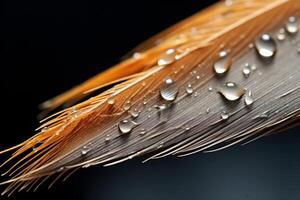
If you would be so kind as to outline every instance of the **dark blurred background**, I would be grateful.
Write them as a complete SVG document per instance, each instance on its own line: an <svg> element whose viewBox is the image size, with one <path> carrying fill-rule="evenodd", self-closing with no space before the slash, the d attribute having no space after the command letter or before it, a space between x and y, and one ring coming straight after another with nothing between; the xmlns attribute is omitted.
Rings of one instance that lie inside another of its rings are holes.
<svg viewBox="0 0 300 200"><path fill-rule="evenodd" d="M4 0L1 12L1 40L2 52L0 79L1 99L1 124L0 141L1 149L17 144L32 135L33 131L38 125L36 117L39 112L38 104L62 92L94 75L119 61L121 57L138 44L156 33L217 1L209 0L164 1L89 1L74 2L58 1L40 1ZM113 167L105 168L99 166L80 171L64 183L59 182L49 191L46 186L41 187L36 193L20 193L13 195L11 199L98 199L112 200L123 199L137 200L168 199L176 200L187 199L218 200L283 200L300 200L300 142L299 127L282 133L270 136L245 146L238 146L220 152L209 154L198 154L184 158L171 157L142 164L140 159L127 162ZM2 161L7 157L1 156Z"/></svg>

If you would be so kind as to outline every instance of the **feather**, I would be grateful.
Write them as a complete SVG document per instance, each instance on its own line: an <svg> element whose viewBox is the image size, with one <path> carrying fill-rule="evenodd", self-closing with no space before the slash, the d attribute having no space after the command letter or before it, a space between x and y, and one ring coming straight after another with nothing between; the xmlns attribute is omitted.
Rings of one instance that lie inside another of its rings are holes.
<svg viewBox="0 0 300 200"><path fill-rule="evenodd" d="M112 84L116 84L109 89L87 100L65 109L45 119L33 137L16 146L1 152L15 151L3 165L12 161L15 163L5 173L11 178L1 184L9 184L2 194L10 194L19 189L32 188L36 189L39 185L53 175L53 184L60 178L81 168L97 165L110 166L146 154L151 156L148 160L160 158L170 155L186 156L198 152L212 152L223 149L238 143L246 143L297 123L300 115L300 70L297 69L300 64L298 44L299 40L297 19L300 11L300 2L296 0L240 0L230 4L221 2L185 20L150 39L135 49L135 55L69 91L43 104L44 108L53 109L69 101L82 98L86 93Z"/></svg>

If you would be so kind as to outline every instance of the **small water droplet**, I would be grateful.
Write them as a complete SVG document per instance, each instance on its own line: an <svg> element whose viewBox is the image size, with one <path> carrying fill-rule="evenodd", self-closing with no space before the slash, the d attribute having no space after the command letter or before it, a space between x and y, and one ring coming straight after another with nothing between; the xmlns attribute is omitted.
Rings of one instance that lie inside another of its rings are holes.
<svg viewBox="0 0 300 200"><path fill-rule="evenodd" d="M198 76L197 74L196 79L199 80L200 78L199 74Z"/></svg>
<svg viewBox="0 0 300 200"><path fill-rule="evenodd" d="M222 111L221 114L221 119L223 120L227 120L229 118L229 114L225 111Z"/></svg>
<svg viewBox="0 0 300 200"><path fill-rule="evenodd" d="M213 88L212 87L208 87L208 91L211 92L213 91Z"/></svg>
<svg viewBox="0 0 300 200"><path fill-rule="evenodd" d="M130 101L126 101L123 106L123 108L125 111L129 110L131 106L131 102Z"/></svg>
<svg viewBox="0 0 300 200"><path fill-rule="evenodd" d="M247 90L245 96L245 103L247 106L252 105L254 101L252 95L252 91L251 90Z"/></svg>
<svg viewBox="0 0 300 200"><path fill-rule="evenodd" d="M276 36L277 38L277 40L281 41L285 40L286 36L285 31L285 29L281 28L278 32Z"/></svg>
<svg viewBox="0 0 300 200"><path fill-rule="evenodd" d="M130 114L133 118L137 118L139 115L140 113L141 112L136 109L135 109L131 111L130 110Z"/></svg>
<svg viewBox="0 0 300 200"><path fill-rule="evenodd" d="M164 82L160 89L160 96L166 101L170 102L175 100L178 94L178 89L176 85L174 84L172 79L171 78L167 78Z"/></svg>
<svg viewBox="0 0 300 200"><path fill-rule="evenodd" d="M251 71L251 67L249 63L245 63L247 64L244 64L243 69L242 71L244 76L247 77L250 75Z"/></svg>
<svg viewBox="0 0 300 200"><path fill-rule="evenodd" d="M170 64L175 61L175 50L173 49L169 49L164 53L162 54L157 63L160 66L164 66Z"/></svg>
<svg viewBox="0 0 300 200"><path fill-rule="evenodd" d="M107 100L107 103L111 105L113 105L115 101L114 99L114 95L110 95Z"/></svg>
<svg viewBox="0 0 300 200"><path fill-rule="evenodd" d="M225 74L229 69L231 67L232 61L230 57L228 55L226 51L221 51L219 54L219 60L216 61L213 66L214 68L214 72L215 70L216 74L221 75Z"/></svg>
<svg viewBox="0 0 300 200"><path fill-rule="evenodd" d="M139 135L145 135L146 133L146 131L143 127L140 131Z"/></svg>
<svg viewBox="0 0 300 200"><path fill-rule="evenodd" d="M122 134L126 134L131 132L135 125L133 122L126 119L125 119L121 121L120 121L118 125L119 129Z"/></svg>
<svg viewBox="0 0 300 200"><path fill-rule="evenodd" d="M223 85L223 86L219 88L219 93L221 93L227 100L231 101L235 101L242 97L243 96L245 92L244 88L240 87L240 86L233 82L228 82Z"/></svg>
<svg viewBox="0 0 300 200"><path fill-rule="evenodd" d="M252 44L251 42L248 46L249 49L252 49L254 46L253 42Z"/></svg>
<svg viewBox="0 0 300 200"><path fill-rule="evenodd" d="M276 44L273 38L268 34L262 34L257 40L256 38L255 45L256 49L259 55L264 58L270 58L274 56L276 52L277 49Z"/></svg>
<svg viewBox="0 0 300 200"><path fill-rule="evenodd" d="M294 16L290 16L292 17L289 17L288 22L286 24L285 28L288 33L293 34L297 33L298 31L298 26L296 18Z"/></svg>
<svg viewBox="0 0 300 200"><path fill-rule="evenodd" d="M139 59L141 57L141 53L137 52L133 53L132 57L135 59Z"/></svg>
<svg viewBox="0 0 300 200"><path fill-rule="evenodd" d="M107 143L111 141L111 139L110 135L106 135L105 142Z"/></svg>
<svg viewBox="0 0 300 200"><path fill-rule="evenodd" d="M186 86L186 90L187 94L191 94L195 91L194 90L191 84L188 84L187 88Z"/></svg>
<svg viewBox="0 0 300 200"><path fill-rule="evenodd" d="M206 110L206 113L209 114L210 113L210 109L209 106Z"/></svg>
<svg viewBox="0 0 300 200"><path fill-rule="evenodd" d="M81 155L86 155L88 153L88 149L87 146L83 146L83 149L81 151Z"/></svg>

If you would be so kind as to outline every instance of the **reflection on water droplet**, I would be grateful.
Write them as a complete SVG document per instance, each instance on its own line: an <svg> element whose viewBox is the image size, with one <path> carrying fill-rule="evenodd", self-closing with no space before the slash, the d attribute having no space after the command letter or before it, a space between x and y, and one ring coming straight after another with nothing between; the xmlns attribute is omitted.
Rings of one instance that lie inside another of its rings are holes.
<svg viewBox="0 0 300 200"><path fill-rule="evenodd" d="M278 32L276 36L277 38L277 40L281 41L285 40L286 36L285 33L285 29L281 28Z"/></svg>
<svg viewBox="0 0 300 200"><path fill-rule="evenodd" d="M121 121L120 121L118 125L119 129L122 134L126 134L131 132L135 125L133 122L126 119L125 119Z"/></svg>
<svg viewBox="0 0 300 200"><path fill-rule="evenodd" d="M129 110L131 106L131 102L130 101L126 101L123 106L123 108L125 111Z"/></svg>
<svg viewBox="0 0 300 200"><path fill-rule="evenodd" d="M288 22L286 24L285 28L288 33L293 34L297 33L298 31L298 27L296 18L294 16L290 16L292 17L289 17Z"/></svg>
<svg viewBox="0 0 300 200"><path fill-rule="evenodd" d="M169 49L164 53L162 54L157 63L160 66L164 66L172 63L173 61L174 63L175 57L175 50L173 49Z"/></svg>
<svg viewBox="0 0 300 200"><path fill-rule="evenodd" d="M237 83L232 82L228 82L219 88L219 93L221 93L227 100L231 101L235 101L237 100L244 95L245 91L244 88L241 87L236 84Z"/></svg>
<svg viewBox="0 0 300 200"><path fill-rule="evenodd" d="M191 84L188 84L187 88L186 86L186 90L187 94L192 94L194 92L193 88Z"/></svg>
<svg viewBox="0 0 300 200"><path fill-rule="evenodd" d="M221 114L221 119L223 120L227 120L229 118L229 114L225 111L222 111Z"/></svg>
<svg viewBox="0 0 300 200"><path fill-rule="evenodd" d="M252 105L254 101L252 95L252 91L251 90L247 90L246 92L245 99L245 103L247 106Z"/></svg>
<svg viewBox="0 0 300 200"><path fill-rule="evenodd" d="M110 95L107 100L107 103L111 105L114 104L115 100L114 102L114 95Z"/></svg>
<svg viewBox="0 0 300 200"><path fill-rule="evenodd" d="M251 67L249 63L245 63L247 64L244 64L243 69L242 71L244 76L247 77L250 75L251 71Z"/></svg>
<svg viewBox="0 0 300 200"><path fill-rule="evenodd" d="M264 58L269 58L274 56L276 52L276 44L273 38L268 34L264 34L257 39L256 38L255 45L256 49L259 55Z"/></svg>
<svg viewBox="0 0 300 200"><path fill-rule="evenodd" d="M230 57L228 55L226 51L221 51L219 54L219 60L216 61L213 66L214 68L214 72L215 70L216 74L221 75L225 74L229 69L231 67L232 61Z"/></svg>
<svg viewBox="0 0 300 200"><path fill-rule="evenodd" d="M169 101L170 102L175 100L178 94L178 89L176 85L174 84L172 79L168 78L164 81L164 82L160 89L160 95L165 101Z"/></svg>

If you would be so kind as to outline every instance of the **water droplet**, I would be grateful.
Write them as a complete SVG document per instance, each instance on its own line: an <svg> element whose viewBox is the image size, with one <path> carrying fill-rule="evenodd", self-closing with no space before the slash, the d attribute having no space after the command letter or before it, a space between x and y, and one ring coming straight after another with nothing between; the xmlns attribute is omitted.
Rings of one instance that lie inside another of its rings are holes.
<svg viewBox="0 0 300 200"><path fill-rule="evenodd" d="M231 101L235 101L237 100L244 95L245 91L244 89L235 83L233 82L228 82L223 85L223 86L219 88L219 91L227 100Z"/></svg>
<svg viewBox="0 0 300 200"><path fill-rule="evenodd" d="M81 155L86 155L88 153L88 149L87 146L83 146L83 149L81 151Z"/></svg>
<svg viewBox="0 0 300 200"><path fill-rule="evenodd" d="M210 113L210 109L209 106L206 110L206 113L209 114Z"/></svg>
<svg viewBox="0 0 300 200"><path fill-rule="evenodd" d="M191 94L195 91L194 90L191 84L188 84L187 88L186 86L186 90L187 94Z"/></svg>
<svg viewBox="0 0 300 200"><path fill-rule="evenodd" d="M252 95L252 91L251 90L247 90L246 92L245 99L245 104L248 106L252 104L253 104L254 101Z"/></svg>
<svg viewBox="0 0 300 200"><path fill-rule="evenodd" d="M36 142L32 147L33 152L34 151L38 151L36 149L44 143L40 142Z"/></svg>
<svg viewBox="0 0 300 200"><path fill-rule="evenodd" d="M212 87L208 87L208 91L211 92L213 91L213 88Z"/></svg>
<svg viewBox="0 0 300 200"><path fill-rule="evenodd" d="M164 66L172 63L173 61L174 63L175 57L175 50L173 49L169 49L164 53L162 54L157 63L160 66Z"/></svg>
<svg viewBox="0 0 300 200"><path fill-rule="evenodd" d="M107 103L111 105L114 104L115 100L114 99L114 95L110 95L107 100Z"/></svg>
<svg viewBox="0 0 300 200"><path fill-rule="evenodd" d="M196 79L199 80L200 78L199 74L198 76L197 74Z"/></svg>
<svg viewBox="0 0 300 200"><path fill-rule="evenodd" d="M109 135L106 135L105 142L107 143L111 141L111 139Z"/></svg>
<svg viewBox="0 0 300 200"><path fill-rule="evenodd" d="M133 53L132 57L135 59L139 59L141 57L141 53L137 52Z"/></svg>
<svg viewBox="0 0 300 200"><path fill-rule="evenodd" d="M120 121L118 125L119 129L122 134L126 134L131 132L135 125L133 122L126 119L125 119L121 121Z"/></svg>
<svg viewBox="0 0 300 200"><path fill-rule="evenodd" d="M139 135L145 135L146 133L146 131L143 127L140 131Z"/></svg>
<svg viewBox="0 0 300 200"><path fill-rule="evenodd" d="M123 108L125 111L129 110L131 106L131 102L130 101L126 101L123 106Z"/></svg>
<svg viewBox="0 0 300 200"><path fill-rule="evenodd" d="M133 118L137 118L139 116L140 112L136 109L135 109L131 111L130 112L130 113Z"/></svg>
<svg viewBox="0 0 300 200"><path fill-rule="evenodd" d="M165 100L170 102L175 100L178 94L178 89L176 85L174 84L172 79L169 78L165 80L161 88L160 89L160 96Z"/></svg>
<svg viewBox="0 0 300 200"><path fill-rule="evenodd" d="M278 32L276 36L279 41L281 41L285 40L286 36L285 31L285 29L281 28Z"/></svg>
<svg viewBox="0 0 300 200"><path fill-rule="evenodd" d="M257 40L256 38L255 45L256 49L259 55L264 58L269 58L274 56L276 52L276 44L273 38L268 34L262 34Z"/></svg>
<svg viewBox="0 0 300 200"><path fill-rule="evenodd" d="M243 69L242 71L244 76L247 77L250 75L251 71L251 67L249 63L245 63L247 64L244 64Z"/></svg>
<svg viewBox="0 0 300 200"><path fill-rule="evenodd" d="M229 114L225 111L222 111L221 114L221 119L223 120L227 120L229 118Z"/></svg>
<svg viewBox="0 0 300 200"><path fill-rule="evenodd" d="M252 49L254 46L253 42L252 44L251 42L248 46L249 49Z"/></svg>
<svg viewBox="0 0 300 200"><path fill-rule="evenodd" d="M228 71L231 66L232 62L231 58L229 57L226 51L221 51L219 54L219 60L216 61L213 66L214 67L214 71L219 75L223 75L224 74Z"/></svg>
<svg viewBox="0 0 300 200"><path fill-rule="evenodd" d="M286 24L285 28L288 33L293 34L297 33L298 31L298 27L296 18L294 16L290 16L292 17L289 17L288 22Z"/></svg>

